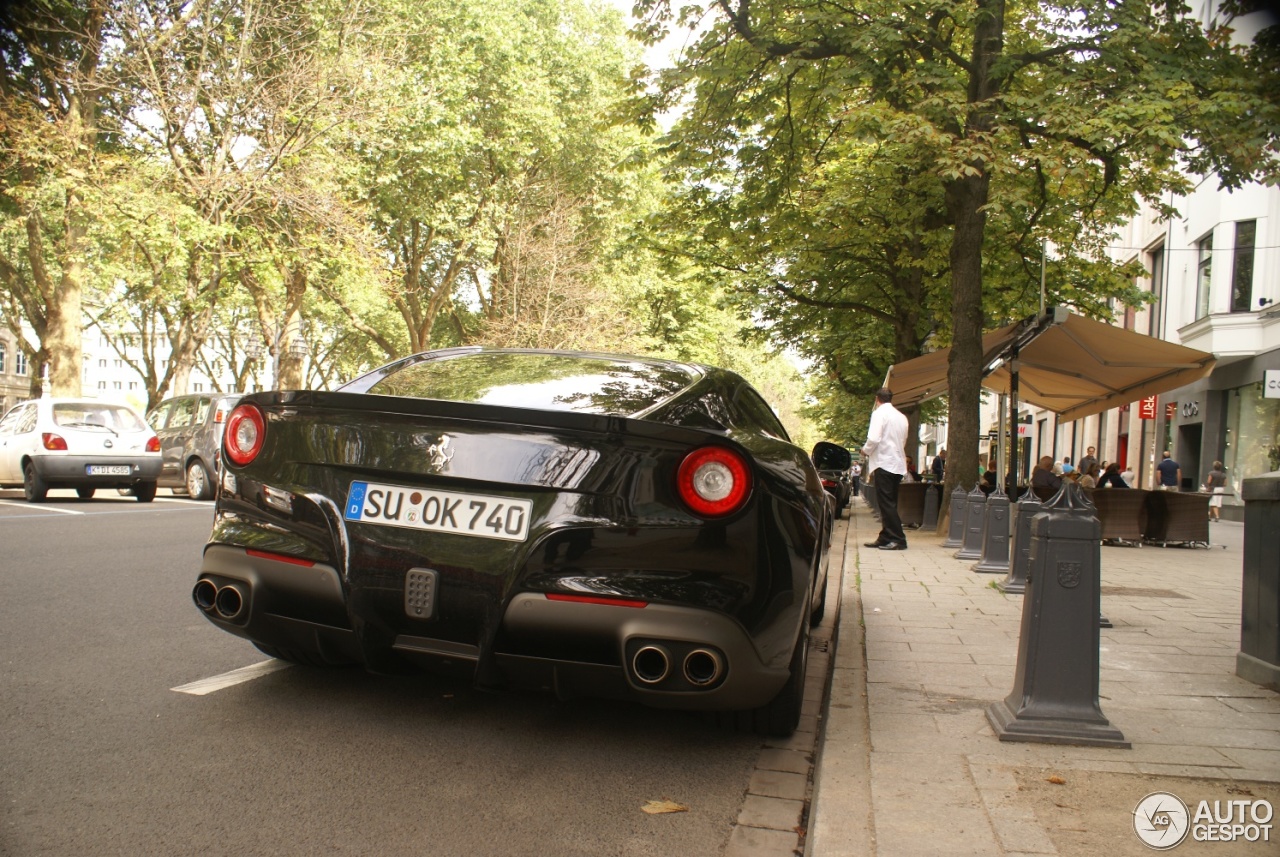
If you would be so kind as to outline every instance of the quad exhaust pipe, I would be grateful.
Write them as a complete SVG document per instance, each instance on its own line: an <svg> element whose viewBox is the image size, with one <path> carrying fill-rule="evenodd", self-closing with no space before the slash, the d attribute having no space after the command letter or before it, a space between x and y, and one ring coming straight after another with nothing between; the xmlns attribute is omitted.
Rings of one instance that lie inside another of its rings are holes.
<svg viewBox="0 0 1280 857"><path fill-rule="evenodd" d="M208 578L201 578L196 582L192 595L195 603L203 612L214 614L227 621L234 621L243 614L246 600L242 587L237 584L227 584L220 587Z"/></svg>
<svg viewBox="0 0 1280 857"><path fill-rule="evenodd" d="M669 654L665 648L653 644L643 646L637 650L632 659L632 670L637 679L641 682L648 685L655 685L660 683L668 677L671 667Z"/></svg>
<svg viewBox="0 0 1280 857"><path fill-rule="evenodd" d="M638 683L652 687L660 685L667 690L710 689L722 681L726 673L726 663L724 655L713 647L691 645L687 643L672 643L670 647L648 641L635 650L630 661L630 673Z"/></svg>
<svg viewBox="0 0 1280 857"><path fill-rule="evenodd" d="M686 680L691 684L697 687L706 687L715 683L721 678L724 672L724 665L722 657L716 652L705 648L700 648L692 651L685 658L683 664L683 673Z"/></svg>

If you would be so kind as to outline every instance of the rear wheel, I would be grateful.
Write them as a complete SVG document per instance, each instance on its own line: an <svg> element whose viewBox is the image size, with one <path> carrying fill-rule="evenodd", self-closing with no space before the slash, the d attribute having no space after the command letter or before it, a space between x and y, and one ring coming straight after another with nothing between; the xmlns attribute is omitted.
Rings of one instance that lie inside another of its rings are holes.
<svg viewBox="0 0 1280 857"><path fill-rule="evenodd" d="M804 700L804 689L809 643L809 622L802 622L799 637L789 665L789 678L777 695L767 704L751 711L716 712L716 719L720 726L743 732L752 732L763 735L781 737L791 736L799 724Z"/></svg>
<svg viewBox="0 0 1280 857"><path fill-rule="evenodd" d="M23 469L24 479L23 488L26 501L35 503L42 502L46 499L49 486L36 470L33 462L27 462Z"/></svg>
<svg viewBox="0 0 1280 857"><path fill-rule="evenodd" d="M819 624L825 615L826 601L826 597L829 579L829 569L827 574L824 578L821 587L817 600L817 604L814 606L810 615L810 625L815 626Z"/></svg>
<svg viewBox="0 0 1280 857"><path fill-rule="evenodd" d="M96 493L96 489L92 487L86 487L84 488L77 488L76 491L79 498L85 500L92 499Z"/></svg>
<svg viewBox="0 0 1280 857"><path fill-rule="evenodd" d="M801 622L801 630L789 665L790 675L787 682L772 701L753 712L755 732L766 735L785 737L793 733L799 724L803 703L809 644L809 623Z"/></svg>
<svg viewBox="0 0 1280 857"><path fill-rule="evenodd" d="M152 502L156 496L157 482L142 482L135 485L132 492L135 497L138 501L143 503Z"/></svg>
<svg viewBox="0 0 1280 857"><path fill-rule="evenodd" d="M186 472L186 486L189 497L195 500L206 500L212 497L212 484L208 472L203 463L198 460L193 460L188 466Z"/></svg>

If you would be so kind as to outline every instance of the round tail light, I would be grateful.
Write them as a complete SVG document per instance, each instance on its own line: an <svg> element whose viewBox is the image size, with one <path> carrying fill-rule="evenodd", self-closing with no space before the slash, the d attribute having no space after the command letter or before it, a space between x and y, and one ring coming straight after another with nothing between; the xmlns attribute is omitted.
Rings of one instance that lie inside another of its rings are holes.
<svg viewBox="0 0 1280 857"><path fill-rule="evenodd" d="M751 490L751 472L745 459L737 453L725 447L711 446L697 449L687 455L679 467L677 478L678 491L683 502L695 513L704 517L723 517L739 510L745 503Z"/></svg>
<svg viewBox="0 0 1280 857"><path fill-rule="evenodd" d="M262 447L265 437L265 420L260 408L251 404L242 404L235 408L228 419L224 438L224 442L227 458L240 467L246 465L255 459Z"/></svg>

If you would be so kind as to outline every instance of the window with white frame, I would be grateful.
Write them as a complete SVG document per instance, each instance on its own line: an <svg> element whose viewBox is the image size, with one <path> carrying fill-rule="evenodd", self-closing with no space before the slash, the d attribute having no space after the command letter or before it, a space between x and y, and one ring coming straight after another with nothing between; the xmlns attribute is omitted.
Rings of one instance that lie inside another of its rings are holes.
<svg viewBox="0 0 1280 857"><path fill-rule="evenodd" d="M7 344L0 342L0 374L5 371L7 360Z"/></svg>
<svg viewBox="0 0 1280 857"><path fill-rule="evenodd" d="M1209 315L1213 241L1213 236L1211 232L1198 242L1198 260L1196 298L1196 320Z"/></svg>
<svg viewBox="0 0 1280 857"><path fill-rule="evenodd" d="M1163 244L1150 251L1148 259L1151 276L1150 290L1154 298L1148 307L1148 335L1158 338L1160 334L1159 321L1162 303L1164 298L1165 276L1165 248Z"/></svg>
<svg viewBox="0 0 1280 857"><path fill-rule="evenodd" d="M1232 269L1232 312L1249 312L1251 308L1256 230L1256 220L1236 222L1234 251Z"/></svg>
<svg viewBox="0 0 1280 857"><path fill-rule="evenodd" d="M16 350L14 364L14 374L25 377L28 373L27 356L20 350Z"/></svg>

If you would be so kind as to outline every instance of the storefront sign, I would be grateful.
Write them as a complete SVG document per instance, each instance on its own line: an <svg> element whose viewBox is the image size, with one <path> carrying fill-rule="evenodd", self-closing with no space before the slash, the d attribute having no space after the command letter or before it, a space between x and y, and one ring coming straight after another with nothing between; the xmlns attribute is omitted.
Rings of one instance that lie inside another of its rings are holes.
<svg viewBox="0 0 1280 857"><path fill-rule="evenodd" d="M1166 404L1165 413L1165 417L1166 421L1171 421L1175 419L1177 415L1178 403L1176 402L1171 402Z"/></svg>
<svg viewBox="0 0 1280 857"><path fill-rule="evenodd" d="M1143 420L1154 420L1156 416L1157 402L1157 397L1153 395L1140 400L1139 405L1139 418Z"/></svg>
<svg viewBox="0 0 1280 857"><path fill-rule="evenodd" d="M1280 399L1280 370L1265 370L1264 391L1264 398Z"/></svg>

